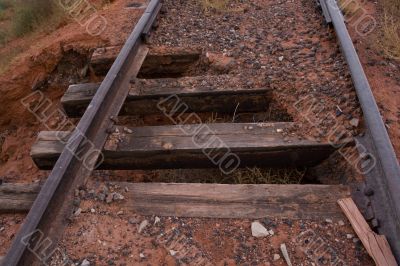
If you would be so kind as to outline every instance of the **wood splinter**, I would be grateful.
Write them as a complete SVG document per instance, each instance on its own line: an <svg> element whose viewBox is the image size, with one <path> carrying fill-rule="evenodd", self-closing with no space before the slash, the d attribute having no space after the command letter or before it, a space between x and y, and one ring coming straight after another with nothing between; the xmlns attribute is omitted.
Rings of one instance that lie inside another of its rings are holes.
<svg viewBox="0 0 400 266"><path fill-rule="evenodd" d="M348 219L357 235L362 242L365 248L377 266L396 266L398 265L394 257L388 242L384 235L379 235L372 231L354 202L351 197L338 200L338 203Z"/></svg>

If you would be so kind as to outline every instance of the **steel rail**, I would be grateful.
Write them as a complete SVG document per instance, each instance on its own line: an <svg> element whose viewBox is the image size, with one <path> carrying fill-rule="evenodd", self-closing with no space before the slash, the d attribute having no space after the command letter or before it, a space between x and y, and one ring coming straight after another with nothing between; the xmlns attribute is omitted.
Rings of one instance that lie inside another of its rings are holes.
<svg viewBox="0 0 400 266"><path fill-rule="evenodd" d="M338 39L340 43L342 51L347 62L366 124L366 133L364 137L356 138L376 160L376 164L372 171L365 173L366 179L366 189L365 194L371 202L374 217L368 217L373 220L374 226L379 232L387 237L397 261L400 263L400 166L373 95L368 81L354 46L345 24L343 16L335 0L320 0L321 6L325 6L327 9ZM359 149L360 153L365 153L365 150Z"/></svg>
<svg viewBox="0 0 400 266"><path fill-rule="evenodd" d="M83 160L77 154L87 154L97 150L101 150L109 133L107 129L112 127L119 112L129 91L129 81L139 70L141 64L134 66L140 53L148 52L142 49L142 34L154 21L155 12L159 11L160 0L151 0L147 8L133 30L80 121L53 169L43 186L19 231L15 237L11 246L2 264L9 266L22 265L35 265L45 263L54 251L60 237L72 213L73 191L85 182L93 170L99 157L97 153L90 154L89 159Z"/></svg>

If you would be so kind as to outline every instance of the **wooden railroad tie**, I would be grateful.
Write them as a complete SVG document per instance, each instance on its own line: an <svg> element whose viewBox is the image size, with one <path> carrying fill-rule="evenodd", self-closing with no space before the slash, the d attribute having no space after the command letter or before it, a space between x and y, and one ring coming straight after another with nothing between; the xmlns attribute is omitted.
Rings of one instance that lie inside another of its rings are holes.
<svg viewBox="0 0 400 266"><path fill-rule="evenodd" d="M104 160L99 169L164 169L187 168L204 168L217 167L218 157L228 154L235 154L239 159L241 167L281 167L310 166L315 165L327 158L335 149L327 142L320 142L309 140L300 140L295 137L284 137L281 132L294 124L281 122L279 123L226 123L178 125L167 126L123 127L116 127L114 133L110 135L103 149ZM33 160L40 169L51 169L62 151L69 137L70 132L43 131L39 134L36 143L32 146L31 155ZM194 132L192 135L187 132Z"/></svg>
<svg viewBox="0 0 400 266"><path fill-rule="evenodd" d="M261 112L267 110L272 97L272 90L269 88L250 88L243 86L233 85L236 81L238 84L245 83L236 77L228 75L221 76L209 76L187 77L176 79L169 78L145 80L146 79L134 79L122 109L120 115L139 115L160 114L161 112L157 106L162 99L172 95L176 95L190 108L185 112L212 112L234 114L235 112ZM98 83L81 84L71 85L63 96L61 100L62 105L68 116L73 117L79 117L83 114L97 90L100 84ZM229 84L224 83L219 86L211 85L204 85L204 80L212 84L213 80L221 82L225 81Z"/></svg>
<svg viewBox="0 0 400 266"><path fill-rule="evenodd" d="M266 217L273 218L308 219L343 218L343 214L336 202L340 198L351 196L349 186L337 185L279 185L265 184L243 185L220 184L150 183L138 183L116 182L119 187L126 188L128 192L124 193L125 199L120 203L122 208L143 215L175 216L182 217L229 218L238 218L257 219ZM0 212L23 212L28 211L40 188L40 184L2 184L0 188Z"/></svg>

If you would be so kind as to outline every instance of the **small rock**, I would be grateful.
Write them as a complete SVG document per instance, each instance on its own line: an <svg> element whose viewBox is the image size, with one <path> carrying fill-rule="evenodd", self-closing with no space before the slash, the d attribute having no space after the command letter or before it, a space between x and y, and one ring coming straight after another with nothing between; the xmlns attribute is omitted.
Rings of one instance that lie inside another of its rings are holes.
<svg viewBox="0 0 400 266"><path fill-rule="evenodd" d="M207 51L206 56L210 64L210 68L211 68L219 72L227 72L233 67L234 63L234 58L227 56L223 54L217 54L208 52Z"/></svg>
<svg viewBox="0 0 400 266"><path fill-rule="evenodd" d="M274 235L274 231L272 229L267 232L272 236Z"/></svg>
<svg viewBox="0 0 400 266"><path fill-rule="evenodd" d="M269 233L267 229L260 223L257 221L256 221L251 224L252 237L253 236L258 238L263 237L265 237L269 235Z"/></svg>
<svg viewBox="0 0 400 266"><path fill-rule="evenodd" d="M352 239L354 236L355 235L349 234L346 235L347 239Z"/></svg>
<svg viewBox="0 0 400 266"><path fill-rule="evenodd" d="M324 221L328 223L333 223L332 219L329 219L329 218Z"/></svg>
<svg viewBox="0 0 400 266"><path fill-rule="evenodd" d="M349 123L354 127L358 127L359 123L359 119L355 118L351 119Z"/></svg>
<svg viewBox="0 0 400 266"><path fill-rule="evenodd" d="M284 58L285 57L281 56L277 58L279 59L278 60L281 62L282 62Z"/></svg>
<svg viewBox="0 0 400 266"><path fill-rule="evenodd" d="M280 245L281 251L286 262L288 266L292 266L292 265L287 249L286 245L284 243Z"/></svg>
<svg viewBox="0 0 400 266"><path fill-rule="evenodd" d="M99 193L97 196L100 201L105 201L106 197L107 196L103 193Z"/></svg>
<svg viewBox="0 0 400 266"><path fill-rule="evenodd" d="M121 252L124 257L126 257L130 255L131 254L131 250L127 247L124 247ZM109 232L110 236L112 234L111 229Z"/></svg>
<svg viewBox="0 0 400 266"><path fill-rule="evenodd" d="M140 253L139 256L141 258L145 258L145 255L142 253Z"/></svg>
<svg viewBox="0 0 400 266"><path fill-rule="evenodd" d="M145 220L141 222L138 229L138 233L141 233L145 228L146 227L147 227L149 223L148 220Z"/></svg>
<svg viewBox="0 0 400 266"><path fill-rule="evenodd" d="M132 134L134 132L132 130L126 127L124 127L124 131L129 134Z"/></svg>
<svg viewBox="0 0 400 266"><path fill-rule="evenodd" d="M3 232L5 229L5 227L1 227L0 230L0 232Z"/></svg>
<svg viewBox="0 0 400 266"><path fill-rule="evenodd" d="M92 207L90 211L92 212L90 213L95 213L97 211L93 208Z"/></svg>
<svg viewBox="0 0 400 266"><path fill-rule="evenodd" d="M169 252L171 256L175 256L177 253L177 251L171 250L169 250Z"/></svg>
<svg viewBox="0 0 400 266"><path fill-rule="evenodd" d="M156 216L154 221L154 225L155 225L161 221L159 217Z"/></svg>
<svg viewBox="0 0 400 266"><path fill-rule="evenodd" d="M108 194L105 200L106 200L106 204L107 202L108 204L112 202L113 200L113 194L111 193L109 194Z"/></svg>
<svg viewBox="0 0 400 266"><path fill-rule="evenodd" d="M280 259L280 255L278 254L274 254L273 256L273 260L276 261Z"/></svg>
<svg viewBox="0 0 400 266"><path fill-rule="evenodd" d="M81 199L75 199L73 200L73 204L75 207L79 207L81 201L79 200Z"/></svg>
<svg viewBox="0 0 400 266"><path fill-rule="evenodd" d="M345 225L344 221L340 220L339 220L338 224L341 226L344 226Z"/></svg>
<svg viewBox="0 0 400 266"><path fill-rule="evenodd" d="M284 219L284 223L288 225L290 227L294 226L293 225L293 222L292 221L288 219Z"/></svg>
<svg viewBox="0 0 400 266"><path fill-rule="evenodd" d="M132 217L128 219L129 224L137 224L138 222L138 220L136 218Z"/></svg>
<svg viewBox="0 0 400 266"><path fill-rule="evenodd" d="M86 259L84 259L80 265L83 266L90 266L90 262Z"/></svg>
<svg viewBox="0 0 400 266"><path fill-rule="evenodd" d="M360 241L360 239L355 237L354 239L353 237L353 243L359 243Z"/></svg>
<svg viewBox="0 0 400 266"><path fill-rule="evenodd" d="M114 201L120 200L124 200L124 196L122 194L114 192L113 194L112 192L113 198Z"/></svg>
<svg viewBox="0 0 400 266"><path fill-rule="evenodd" d="M173 148L173 145L170 143L164 143L162 146L164 149L169 150Z"/></svg>
<svg viewBox="0 0 400 266"><path fill-rule="evenodd" d="M82 210L81 208L78 208L74 213L75 216L79 216L81 214Z"/></svg>

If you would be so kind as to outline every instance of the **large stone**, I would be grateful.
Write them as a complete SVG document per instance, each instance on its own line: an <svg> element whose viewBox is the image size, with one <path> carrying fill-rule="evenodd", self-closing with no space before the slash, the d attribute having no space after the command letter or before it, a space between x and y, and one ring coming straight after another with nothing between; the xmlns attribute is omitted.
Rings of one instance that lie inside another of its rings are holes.
<svg viewBox="0 0 400 266"><path fill-rule="evenodd" d="M81 266L90 266L90 262L86 259L84 259L81 264Z"/></svg>
<svg viewBox="0 0 400 266"><path fill-rule="evenodd" d="M251 224L252 236L259 238L268 236L269 234L269 232L260 222L256 221Z"/></svg>

